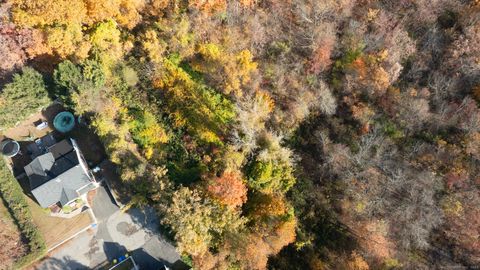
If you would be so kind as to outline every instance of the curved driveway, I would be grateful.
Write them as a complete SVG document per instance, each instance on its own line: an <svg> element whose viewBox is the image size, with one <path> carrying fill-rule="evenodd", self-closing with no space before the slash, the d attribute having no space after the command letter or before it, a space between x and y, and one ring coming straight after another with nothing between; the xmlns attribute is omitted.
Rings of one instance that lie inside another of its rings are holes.
<svg viewBox="0 0 480 270"><path fill-rule="evenodd" d="M97 226L83 233L52 252L49 257L35 268L39 270L70 269L90 269L94 268L106 260L110 261L128 252L133 256L142 269L159 269L163 264L171 265L181 259L173 246L162 237L158 230L158 220L153 208L137 209L132 209L127 212L122 212L114 203L105 187L100 186L94 199L92 207L98 222Z"/></svg>

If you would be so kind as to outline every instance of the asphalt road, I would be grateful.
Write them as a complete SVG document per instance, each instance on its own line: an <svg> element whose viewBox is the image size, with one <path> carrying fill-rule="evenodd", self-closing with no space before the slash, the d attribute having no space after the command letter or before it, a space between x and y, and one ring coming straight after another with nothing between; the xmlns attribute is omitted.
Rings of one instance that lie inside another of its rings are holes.
<svg viewBox="0 0 480 270"><path fill-rule="evenodd" d="M83 233L52 252L49 257L33 269L42 270L71 269L92 269L106 260L110 261L128 252L132 256L142 269L160 269L164 264L169 266L179 261L180 257L173 246L162 237L158 230L158 220L154 210L150 208L142 209L132 209L125 213L121 211L114 203L105 187L101 186L97 191L92 207L98 222L97 226Z"/></svg>

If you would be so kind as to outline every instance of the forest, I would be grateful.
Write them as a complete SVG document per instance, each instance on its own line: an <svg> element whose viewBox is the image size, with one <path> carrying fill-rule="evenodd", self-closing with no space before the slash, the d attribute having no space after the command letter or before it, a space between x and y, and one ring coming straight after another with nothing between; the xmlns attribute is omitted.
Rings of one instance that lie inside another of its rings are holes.
<svg viewBox="0 0 480 270"><path fill-rule="evenodd" d="M480 260L480 0L70 0L4 0L0 6L0 128L8 128L54 100L60 101L74 113L85 118L103 143L109 158L116 166L130 199L127 207L154 206L161 221L159 225L175 244L184 261L196 269L478 269Z"/></svg>

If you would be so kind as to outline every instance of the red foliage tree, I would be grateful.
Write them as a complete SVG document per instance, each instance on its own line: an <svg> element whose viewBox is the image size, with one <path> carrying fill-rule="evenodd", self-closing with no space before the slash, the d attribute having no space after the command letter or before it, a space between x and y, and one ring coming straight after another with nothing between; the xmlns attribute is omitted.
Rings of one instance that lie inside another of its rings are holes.
<svg viewBox="0 0 480 270"><path fill-rule="evenodd" d="M9 72L21 67L28 58L34 56L36 49L41 42L40 35L33 30L29 29L18 29L12 24L0 24L0 73Z"/></svg>

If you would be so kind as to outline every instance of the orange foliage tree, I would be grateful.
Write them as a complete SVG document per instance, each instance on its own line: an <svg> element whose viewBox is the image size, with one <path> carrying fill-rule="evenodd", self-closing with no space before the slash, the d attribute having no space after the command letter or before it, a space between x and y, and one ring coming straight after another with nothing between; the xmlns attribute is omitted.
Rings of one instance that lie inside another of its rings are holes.
<svg viewBox="0 0 480 270"><path fill-rule="evenodd" d="M242 180L239 172L224 172L221 177L216 177L212 179L208 182L207 189L210 195L221 203L234 208L240 206L247 201L247 188L245 184Z"/></svg>
<svg viewBox="0 0 480 270"><path fill-rule="evenodd" d="M391 82L391 75L383 68L384 61L388 54L386 51L382 51L376 54L363 55L357 58L351 63L347 65L347 82L360 88L366 88L369 92L368 94L375 96L380 96L384 94Z"/></svg>
<svg viewBox="0 0 480 270"><path fill-rule="evenodd" d="M189 3L189 7L198 9L209 14L211 14L225 10L226 6L226 1L224 0L190 0Z"/></svg>
<svg viewBox="0 0 480 270"><path fill-rule="evenodd" d="M332 62L330 58L335 44L335 40L331 38L330 39L326 39L320 44L315 48L312 54L310 62L310 71L317 74L325 70L330 66Z"/></svg>

